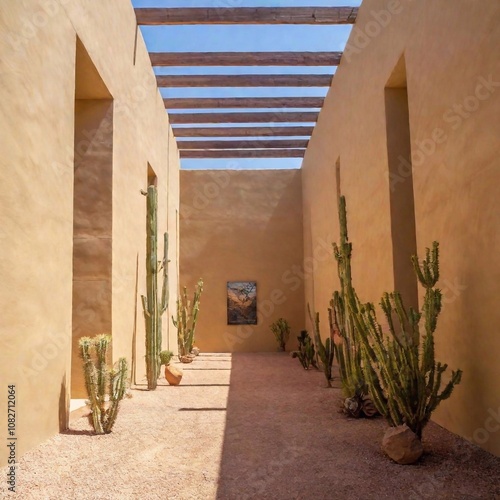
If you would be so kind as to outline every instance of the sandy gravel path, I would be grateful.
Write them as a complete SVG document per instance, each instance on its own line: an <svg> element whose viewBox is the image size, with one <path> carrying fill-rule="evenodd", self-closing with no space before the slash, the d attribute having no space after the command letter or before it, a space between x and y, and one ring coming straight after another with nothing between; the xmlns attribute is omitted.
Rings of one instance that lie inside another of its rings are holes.
<svg viewBox="0 0 500 500"><path fill-rule="evenodd" d="M347 419L336 411L340 390L325 388L321 372L304 372L297 361L282 353L270 354L219 354L203 355L186 367L181 387L169 387L163 378L156 392L148 392L142 387L133 390L133 398L124 401L117 423L111 435L91 436L87 418L81 418L71 423L71 431L55 437L25 455L19 463L17 495L7 494L5 479L0 482L0 498L121 500L126 499L264 500L381 499L422 500L426 499L489 500L500 499L500 460L431 423L424 433L424 443L427 453L416 466L398 466L383 456L379 448L386 423L381 419L368 421ZM6 469L0 469L1 477L6 478Z"/></svg>

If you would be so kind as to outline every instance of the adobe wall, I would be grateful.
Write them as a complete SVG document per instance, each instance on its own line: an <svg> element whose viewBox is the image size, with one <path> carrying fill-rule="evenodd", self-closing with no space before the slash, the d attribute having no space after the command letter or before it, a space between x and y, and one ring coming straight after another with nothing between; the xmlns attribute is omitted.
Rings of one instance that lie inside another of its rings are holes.
<svg viewBox="0 0 500 500"><path fill-rule="evenodd" d="M401 277L402 244L409 250L412 228L419 256L437 239L441 249L441 288L445 297L436 335L438 359L464 371L463 381L451 398L440 406L434 417L436 422L476 443L492 453L500 455L500 366L498 359L500 340L493 325L499 324L498 292L500 236L498 134L500 127L500 63L497 49L500 45L500 6L497 1L441 0L365 0L310 142L303 165L304 237L305 259L314 259L316 266L313 278L306 280L306 301L313 301L324 322L332 291L338 286L334 259L314 258L315 250L325 242L338 241L337 188L347 198L350 238L354 245L353 274L356 288L362 300L378 303L383 292L392 290ZM407 93L406 126L403 100L396 104L404 87ZM413 168L408 168L410 146Z"/></svg>
<svg viewBox="0 0 500 500"><path fill-rule="evenodd" d="M113 333L113 359L135 357L137 382L144 383L144 323L140 298L145 289L145 267L146 201L140 192L148 187L148 163L158 177L160 230L170 232L171 305L176 299L177 238L174 216L179 204L178 184L179 158L142 36L138 31L131 2L5 0L0 11L0 127L2 138L0 149L0 234L1 238L0 263L2 315L0 329L0 379L5 396L0 399L0 418L6 423L6 384L17 385L17 456L66 427L70 397L82 397L81 381L71 389L72 365L75 382L80 362L71 346L82 334ZM175 338L175 330L164 320L164 345L172 344L167 333ZM108 120L98 111L103 101L109 103ZM107 120L112 126L112 133L99 134ZM6 463L6 453L0 453L0 467ZM93 98L98 110L91 110Z"/></svg>

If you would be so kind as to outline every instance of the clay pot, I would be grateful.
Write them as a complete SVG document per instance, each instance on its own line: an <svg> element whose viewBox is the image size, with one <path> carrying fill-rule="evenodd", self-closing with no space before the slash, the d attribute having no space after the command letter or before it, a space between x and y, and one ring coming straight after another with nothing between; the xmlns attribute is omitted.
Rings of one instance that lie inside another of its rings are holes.
<svg viewBox="0 0 500 500"><path fill-rule="evenodd" d="M180 384L183 374L182 370L179 369L170 364L165 366L165 377L169 384L172 385L176 386Z"/></svg>

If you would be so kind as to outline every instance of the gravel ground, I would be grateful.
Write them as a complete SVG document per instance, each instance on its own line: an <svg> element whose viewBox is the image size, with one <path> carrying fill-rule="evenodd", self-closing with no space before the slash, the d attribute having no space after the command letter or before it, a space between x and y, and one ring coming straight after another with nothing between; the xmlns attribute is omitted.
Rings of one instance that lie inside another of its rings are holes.
<svg viewBox="0 0 500 500"><path fill-rule="evenodd" d="M326 389L321 372L304 372L297 361L282 353L270 354L221 354L201 355L193 364L184 366L184 378L180 387L169 387L163 378L156 392L147 392L142 386L132 390L133 398L125 400L113 432L105 436L92 436L87 418L73 420L70 431L56 436L28 453L20 460L17 479L17 494L8 494L4 479L0 484L0 498L45 499L152 499L241 500L250 499L353 500L500 499L500 460L433 424L428 425L424 433L425 455L416 466L398 466L381 454L380 445L386 425L383 419L367 420L348 419L337 411L340 392L338 388ZM1 476L6 477L6 468L0 470Z"/></svg>

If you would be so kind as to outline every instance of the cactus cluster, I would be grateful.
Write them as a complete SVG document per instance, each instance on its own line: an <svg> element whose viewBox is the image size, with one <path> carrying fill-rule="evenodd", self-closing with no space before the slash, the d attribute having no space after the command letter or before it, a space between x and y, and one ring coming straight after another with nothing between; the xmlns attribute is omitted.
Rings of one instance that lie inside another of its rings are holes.
<svg viewBox="0 0 500 500"><path fill-rule="evenodd" d="M93 338L83 336L79 342L79 349L83 364L85 383L88 396L87 404L89 405L91 412L89 419L97 435L110 433L115 423L118 414L120 401L125 397L127 388L128 365L126 358L119 358L116 368L109 368L106 363L108 349L111 343L111 337L107 335L99 335Z"/></svg>
<svg viewBox="0 0 500 500"><path fill-rule="evenodd" d="M361 302L352 285L350 260L352 251L347 235L347 222L345 198L341 197L339 208L341 235L340 246L334 245L334 253L338 264L341 291L334 294L330 315L332 327L343 340L336 349L344 391L347 396L346 407L354 414L366 408L368 417L375 407L393 426L405 424L420 438L424 427L429 421L432 413L440 402L448 398L461 379L462 370L452 371L450 379L442 389L442 377L448 366L435 361L434 336L438 316L441 310L442 296L436 285L439 279L439 245L434 241L432 250L426 249L426 257L421 264L416 256L412 257L413 266L418 280L425 290L424 304L421 312L405 308L400 292L384 293L381 304L390 332L386 334L377 320L374 304ZM425 334L421 334L422 317Z"/></svg>
<svg viewBox="0 0 500 500"><path fill-rule="evenodd" d="M190 354L195 340L195 331L199 310L201 294L203 290L203 280L200 278L197 284L192 303L188 297L187 287L183 287L183 292L179 297L177 301L177 318L172 317L173 324L177 328L178 336L178 340L179 356L181 360Z"/></svg>
<svg viewBox="0 0 500 500"><path fill-rule="evenodd" d="M327 383L328 387L331 387L332 371L335 349L335 345L331 337L327 338L324 344L321 338L320 329L319 313L312 313L309 304L307 306L310 319L313 326L314 338L317 356L321 362L321 369L323 370Z"/></svg>
<svg viewBox="0 0 500 500"><path fill-rule="evenodd" d="M157 386L157 380L160 374L160 353L162 345L162 316L167 309L168 299L168 275L167 271L168 257L168 234L164 232L164 250L163 259L159 262L157 256L158 230L157 213L158 209L157 188L153 185L148 187L147 195L147 235L146 258L146 276L147 296L141 295L146 327L146 369L148 390L154 390ZM160 297L158 295L158 275L161 271L163 279Z"/></svg>
<svg viewBox="0 0 500 500"><path fill-rule="evenodd" d="M281 351L285 351L287 342L289 338L290 332L290 326L288 322L284 318L280 318L270 325L271 330L273 333L278 343L279 348Z"/></svg>
<svg viewBox="0 0 500 500"><path fill-rule="evenodd" d="M442 387L442 377L447 369L447 365L435 361L434 335L442 303L442 294L436 287L439 276L439 244L434 241L432 249L426 248L426 257L421 264L416 256L412 257L413 268L420 283L425 289L425 295L422 311L416 311L412 308L405 308L401 294L397 292L384 294L380 304L389 327L390 335L386 335L377 321L374 305L370 303L360 305L358 313L355 315L356 325L362 345L362 354L365 377L376 407L387 419L392 426L406 424L420 439L425 425L429 422L432 413L442 401L450 397L455 386L461 382L462 370L452 371L449 381ZM424 334L420 333L422 317Z"/></svg>
<svg viewBox="0 0 500 500"><path fill-rule="evenodd" d="M317 368L316 360L316 356L314 344L310 336L306 330L303 330L297 338L298 342L298 351L292 351L292 358L298 358L301 364L306 371L312 366Z"/></svg>

